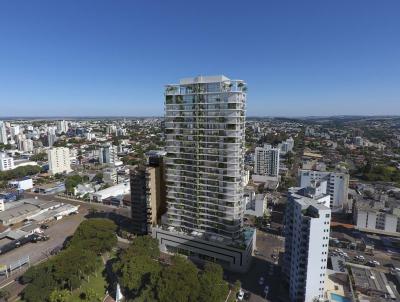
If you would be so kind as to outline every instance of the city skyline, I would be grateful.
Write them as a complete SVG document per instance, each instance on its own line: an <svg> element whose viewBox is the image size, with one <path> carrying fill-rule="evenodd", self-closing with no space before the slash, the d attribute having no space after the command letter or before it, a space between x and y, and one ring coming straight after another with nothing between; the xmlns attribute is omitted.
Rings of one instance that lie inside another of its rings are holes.
<svg viewBox="0 0 400 302"><path fill-rule="evenodd" d="M180 14L184 2L121 3L115 5L107 1L54 3L42 0L39 4L10 2L0 4L0 33L8 47L0 47L0 84L1 116L162 116L162 111L158 105L163 98L162 89L165 83L185 77L223 74L230 78L246 78L248 85L248 116L291 116L376 115L400 114L398 103L400 70L399 62L400 42L395 30L400 24L396 14L400 3L391 0L384 6L368 1L321 3L317 1L279 3L255 1L251 6L223 1L216 3L204 1L202 5L184 3L186 14Z"/></svg>

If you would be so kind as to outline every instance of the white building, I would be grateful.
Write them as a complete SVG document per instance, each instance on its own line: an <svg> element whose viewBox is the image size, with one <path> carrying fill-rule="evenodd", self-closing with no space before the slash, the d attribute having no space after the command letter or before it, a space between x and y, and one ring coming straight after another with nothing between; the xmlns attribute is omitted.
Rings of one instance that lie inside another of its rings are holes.
<svg viewBox="0 0 400 302"><path fill-rule="evenodd" d="M17 136L19 133L20 135L20 126L18 125L14 125L12 126L11 126L10 130L11 138L14 139L16 135Z"/></svg>
<svg viewBox="0 0 400 302"><path fill-rule="evenodd" d="M400 208L388 209L378 209L373 207L367 202L357 201L353 206L353 221L356 228L362 231L369 231L373 232L386 234L391 235L397 235L400 231Z"/></svg>
<svg viewBox="0 0 400 302"><path fill-rule="evenodd" d="M20 139L18 142L18 148L20 151L27 152L33 152L34 147L33 145L33 141L30 139Z"/></svg>
<svg viewBox="0 0 400 302"><path fill-rule="evenodd" d="M85 136L86 140L90 141L96 138L95 134L96 133L89 132L85 133Z"/></svg>
<svg viewBox="0 0 400 302"><path fill-rule="evenodd" d="M14 159L6 154L7 153L0 153L0 171L5 171L14 169Z"/></svg>
<svg viewBox="0 0 400 302"><path fill-rule="evenodd" d="M303 169L299 171L300 182L300 186L304 187L312 185L312 183L317 182L327 181L327 193L331 196L331 200L330 207L333 211L339 211L348 208L348 196L349 176L347 173L339 172L320 171L308 170Z"/></svg>
<svg viewBox="0 0 400 302"><path fill-rule="evenodd" d="M4 144L8 144L8 142L6 130L6 126L4 122L2 121L0 121L0 143Z"/></svg>
<svg viewBox="0 0 400 302"><path fill-rule="evenodd" d="M58 147L56 148L52 148L48 150L48 151L49 173L54 174L52 175L59 173L68 173L72 171L70 167L70 158L69 149L65 147Z"/></svg>
<svg viewBox="0 0 400 302"><path fill-rule="evenodd" d="M105 144L100 148L99 155L99 160L100 164L109 164L114 165L118 160L117 151L118 153L117 146L112 146L114 145L107 143L109 144Z"/></svg>
<svg viewBox="0 0 400 302"><path fill-rule="evenodd" d="M118 176L117 171L115 168L108 168L110 169L105 169L103 172L103 181L108 184L116 184L118 180Z"/></svg>
<svg viewBox="0 0 400 302"><path fill-rule="evenodd" d="M262 216L266 213L267 207L267 200L265 195L263 194L255 194L255 192L250 192L247 194L245 194L245 201L246 205L245 214L257 217L264 217Z"/></svg>
<svg viewBox="0 0 400 302"><path fill-rule="evenodd" d="M167 208L166 223L161 227L153 229L153 237L158 238L162 252L182 252L197 260L211 259L232 270L246 270L249 266L255 242L255 233L253 229L243 230L244 201L243 192L244 160L246 86L242 80L232 80L224 76L198 76L200 77L182 79L179 84L166 85L165 94L165 127L167 156L165 160L166 172ZM186 244L189 240L192 244Z"/></svg>
<svg viewBox="0 0 400 302"><path fill-rule="evenodd" d="M67 133L69 128L68 125L68 121L62 120L61 121L57 121L57 131L60 133Z"/></svg>
<svg viewBox="0 0 400 302"><path fill-rule="evenodd" d="M90 200L96 202L101 202L105 199L111 197L115 197L128 194L130 193L130 186L129 182L124 182L93 193L88 194L90 195Z"/></svg>
<svg viewBox="0 0 400 302"><path fill-rule="evenodd" d="M321 196L321 190L318 188L290 188L289 190L287 207L285 213L285 250L283 270L287 278L289 285L289 293L290 301L297 301L312 302L316 299L323 299L324 295L325 283L329 244L330 224L331 210L324 203L330 200L323 193Z"/></svg>
<svg viewBox="0 0 400 302"><path fill-rule="evenodd" d="M292 152L294 147L294 141L292 137L291 137L284 141L280 144L278 146L280 149L282 154L287 154L288 152Z"/></svg>
<svg viewBox="0 0 400 302"><path fill-rule="evenodd" d="M254 169L254 174L262 176L278 177L279 173L280 155L280 150L277 148L272 148L272 145L265 144L264 147L255 147L255 154L254 158L255 162Z"/></svg>
<svg viewBox="0 0 400 302"><path fill-rule="evenodd" d="M8 182L10 186L19 190L25 190L23 191L29 190L33 188L33 183L32 178L27 177L17 180L10 181Z"/></svg>
<svg viewBox="0 0 400 302"><path fill-rule="evenodd" d="M117 127L114 125L107 125L106 128L106 133L110 135L116 134L117 130Z"/></svg>

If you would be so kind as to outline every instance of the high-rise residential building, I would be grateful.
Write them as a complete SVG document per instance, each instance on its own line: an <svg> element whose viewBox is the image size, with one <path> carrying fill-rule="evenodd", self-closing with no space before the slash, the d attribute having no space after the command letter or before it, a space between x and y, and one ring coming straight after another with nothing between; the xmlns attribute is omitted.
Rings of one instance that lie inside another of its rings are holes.
<svg viewBox="0 0 400 302"><path fill-rule="evenodd" d="M4 122L2 121L0 121L0 143L4 144L8 144L8 140L6 130L6 126Z"/></svg>
<svg viewBox="0 0 400 302"><path fill-rule="evenodd" d="M118 153L117 146L113 146L113 145L109 143L101 146L99 154L99 160L100 164L109 164L113 165L118 160L117 151Z"/></svg>
<svg viewBox="0 0 400 302"><path fill-rule="evenodd" d="M113 135L117 133L117 129L116 125L107 125L106 128L106 134L111 135Z"/></svg>
<svg viewBox="0 0 400 302"><path fill-rule="evenodd" d="M0 171L5 171L14 169L14 159L6 154L7 153L0 153Z"/></svg>
<svg viewBox="0 0 400 302"><path fill-rule="evenodd" d="M165 201L166 195L165 186L164 163L165 151L150 151L146 153L147 159L147 165L141 167L134 171L131 171L131 214L134 234L143 235L151 233L151 228L161 223L161 215L165 213L166 209L166 205Z"/></svg>
<svg viewBox="0 0 400 302"><path fill-rule="evenodd" d="M55 147L57 148L52 148L48 150L48 151L49 173L54 174L52 175L59 173L68 173L72 171L71 167L70 166L70 153L68 148L64 147Z"/></svg>
<svg viewBox="0 0 400 302"><path fill-rule="evenodd" d="M288 153L288 152L292 152L294 147L294 139L291 137L279 144L278 148L280 148L282 154L284 155Z"/></svg>
<svg viewBox="0 0 400 302"><path fill-rule="evenodd" d="M165 159L166 171L167 210L166 224L159 228L153 228L153 236L160 240L160 248L164 251L185 253L196 259L212 259L233 270L245 270L249 264L255 239L254 233L251 229L244 231L243 226L244 201L243 194L245 126L246 86L242 80L232 80L224 76L198 76L200 77L182 79L179 84L167 85L165 93L165 129L167 158ZM197 244L186 245L187 241L193 241Z"/></svg>
<svg viewBox="0 0 400 302"><path fill-rule="evenodd" d="M69 128L68 123L68 121L62 120L58 121L57 122L57 131L60 133L67 133Z"/></svg>
<svg viewBox="0 0 400 302"><path fill-rule="evenodd" d="M56 135L54 134L52 134L48 133L47 138L47 143L49 147L52 147L56 141L57 139Z"/></svg>
<svg viewBox="0 0 400 302"><path fill-rule="evenodd" d="M33 141L30 139L22 138L18 140L18 148L20 151L27 152L32 152L34 148L33 147Z"/></svg>
<svg viewBox="0 0 400 302"><path fill-rule="evenodd" d="M17 136L19 133L20 135L20 126L18 125L14 125L12 126L11 126L10 130L11 138L14 139L16 135Z"/></svg>
<svg viewBox="0 0 400 302"><path fill-rule="evenodd" d="M283 265L283 271L287 278L289 286L289 293L290 301L297 302L309 302L318 301L324 297L326 273L329 244L330 224L331 210L327 205L329 202L329 195L325 194L326 183L322 188L318 186L302 188L289 188L288 201L285 213L285 224L284 228L285 240L285 251Z"/></svg>
<svg viewBox="0 0 400 302"><path fill-rule="evenodd" d="M280 148L272 148L272 145L265 144L264 147L256 147L255 150L254 162L255 160L254 169L254 174L262 176L274 177L278 177L279 173L280 153Z"/></svg>
<svg viewBox="0 0 400 302"><path fill-rule="evenodd" d="M310 170L305 170L303 169L299 171L300 182L300 186L303 187L310 186L314 182L318 182L327 181L327 193L331 196L331 200L330 207L333 211L340 211L348 208L348 197L349 175L343 172L318 171Z"/></svg>

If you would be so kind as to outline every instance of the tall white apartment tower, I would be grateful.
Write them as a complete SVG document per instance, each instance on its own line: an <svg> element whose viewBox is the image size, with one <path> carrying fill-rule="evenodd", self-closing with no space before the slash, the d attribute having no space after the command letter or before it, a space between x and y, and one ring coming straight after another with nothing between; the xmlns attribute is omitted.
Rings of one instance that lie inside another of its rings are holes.
<svg viewBox="0 0 400 302"><path fill-rule="evenodd" d="M187 235L186 241L193 236L199 241L209 239L224 245L223 250L227 247L225 243L243 240L243 222L244 206L243 195L244 161L246 88L243 80L232 80L224 76L198 76L200 77L182 79L179 84L167 85L165 93L165 127L167 155L165 161L167 201L167 222L168 230L181 238ZM166 249L173 252L179 240L170 238L160 229L152 234L161 241L161 250ZM229 264L229 256L225 256L223 261L221 255L225 253L229 254L233 251L221 251L206 255ZM207 249L204 244L204 251L199 244L198 248L186 246L189 252L201 258ZM179 249L186 247L180 244Z"/></svg>
<svg viewBox="0 0 400 302"><path fill-rule="evenodd" d="M0 143L4 144L8 144L6 129L5 123L2 121L0 121Z"/></svg>
<svg viewBox="0 0 400 302"><path fill-rule="evenodd" d="M64 147L55 147L57 148L52 148L48 150L48 152L49 172L54 175L54 174L61 173L68 173L72 171L71 167L70 166L70 153L68 148Z"/></svg>
<svg viewBox="0 0 400 302"><path fill-rule="evenodd" d="M62 120L61 121L57 121L57 131L60 133L67 133L69 128L68 125L68 121Z"/></svg>
<svg viewBox="0 0 400 302"><path fill-rule="evenodd" d="M272 145L265 144L264 147L255 147L255 157L254 174L264 176L277 177L279 174L280 152L280 148L272 148Z"/></svg>
<svg viewBox="0 0 400 302"><path fill-rule="evenodd" d="M325 194L318 188L290 188L289 190L287 207L285 213L285 250L283 270L288 280L290 301L297 302L311 302L324 297L325 283L329 243L330 225L331 209L326 205L329 205L329 195ZM326 182L324 185L326 191Z"/></svg>

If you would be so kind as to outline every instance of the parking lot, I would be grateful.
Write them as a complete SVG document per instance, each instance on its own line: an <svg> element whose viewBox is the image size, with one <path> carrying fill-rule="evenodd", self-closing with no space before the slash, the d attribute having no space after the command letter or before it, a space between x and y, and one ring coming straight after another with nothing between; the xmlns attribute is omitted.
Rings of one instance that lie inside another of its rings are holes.
<svg viewBox="0 0 400 302"><path fill-rule="evenodd" d="M80 213L78 214L64 217L62 220L50 222L48 229L44 230L44 234L50 237L48 241L39 241L35 243L28 243L22 246L0 256L0 265L8 265L16 262L20 259L29 256L31 265L32 265L49 257L52 251L61 247L67 237L71 236L84 218L84 213ZM6 278L5 274L0 277L0 286Z"/></svg>

